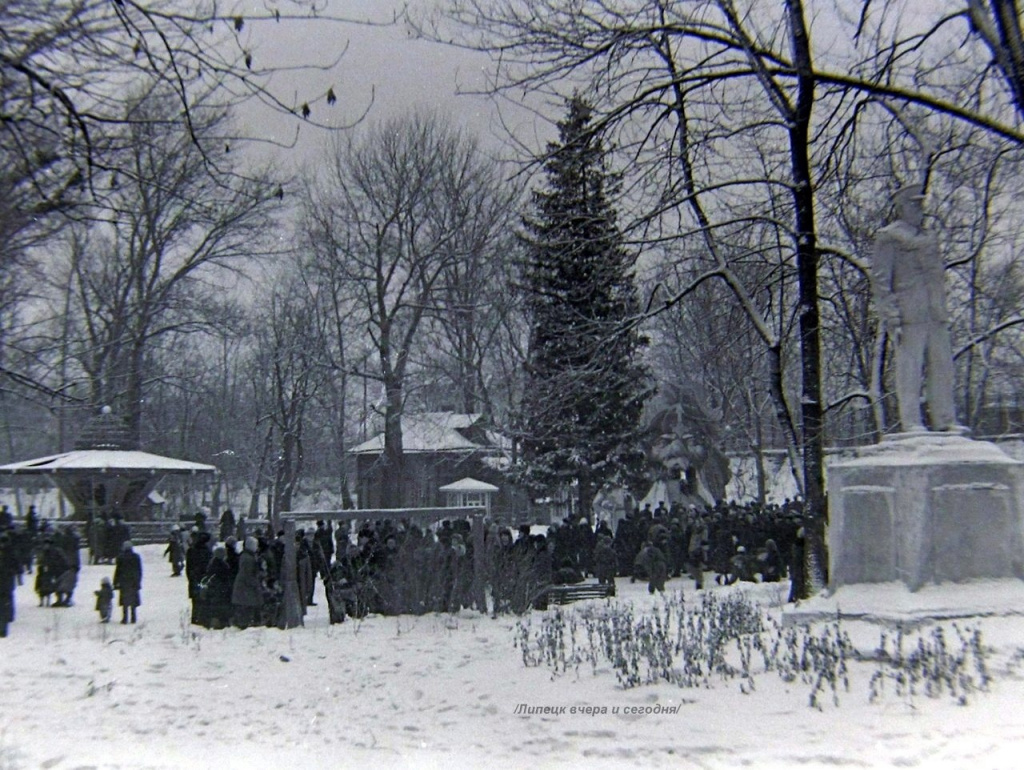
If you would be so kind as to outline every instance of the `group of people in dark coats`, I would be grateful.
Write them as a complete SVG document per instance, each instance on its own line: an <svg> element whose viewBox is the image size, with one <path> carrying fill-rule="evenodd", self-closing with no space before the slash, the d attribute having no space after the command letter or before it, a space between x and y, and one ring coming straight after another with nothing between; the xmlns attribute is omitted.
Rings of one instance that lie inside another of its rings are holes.
<svg viewBox="0 0 1024 770"><path fill-rule="evenodd" d="M346 542L331 568L328 599L332 602L336 619L344 618L344 614L360 616L368 612L387 614L420 614L431 611L454 612L472 604L473 546L468 526L451 521L443 522L437 533L413 525L397 524L388 520L365 524L357 530L355 542ZM343 604L339 606L335 595L340 596Z"/></svg>
<svg viewBox="0 0 1024 770"><path fill-rule="evenodd" d="M533 533L529 525L522 525L516 532L494 522L482 532L483 553L477 554L469 519L449 519L432 528L405 521L384 520L364 523L358 530L354 542L336 542L338 555L332 566L327 595L332 604L332 618L376 612L382 614L421 614L429 612L457 612L464 608L483 609L489 592L491 610L496 614L525 611L531 607L545 607L545 590L553 583L578 581L580 570L575 566L557 571L553 541L543 534ZM334 597L340 597L342 608L335 607Z"/></svg>
<svg viewBox="0 0 1024 770"><path fill-rule="evenodd" d="M73 596L81 566L80 550L81 546L80 539L72 526L61 526L55 532L45 531L36 539L42 542L39 546L36 561L35 591L39 597L39 606L70 607L73 602Z"/></svg>
<svg viewBox="0 0 1024 770"><path fill-rule="evenodd" d="M484 555L477 561L469 520L445 520L436 528L388 520L364 523L352 538L347 528L320 521L315 529L296 533L296 579L303 608L313 605L316 578L323 579L333 620L349 615L450 612L478 604L484 591L489 592L494 613L519 612L544 605L544 590L552 584L576 583L591 574L614 591L616 577L647 580L650 593L664 591L667 579L687 574L701 589L706 569L714 573L716 582L756 581L775 582L790 576L796 588L804 564L800 502L778 505L722 503L702 508L681 505L635 508L612 531L605 521L593 527L585 517L549 526L546 535L533 533L529 524L515 530L493 523L484 532ZM185 573L194 623L212 628L280 625L283 588L284 534L245 536L245 521L226 510L218 522L219 543L206 528L205 516L198 517L187 538L179 526L172 527L165 552L173 577ZM40 605L71 606L80 565L78 536L70 525L53 530L32 515L20 529L0 510L0 625L4 634L14 618L14 588L35 564ZM101 619L110 619L111 590L118 591L123 623L135 623L141 601L142 563L127 537L114 558L113 582L96 593ZM122 521L103 522L107 536L129 530Z"/></svg>
<svg viewBox="0 0 1024 770"><path fill-rule="evenodd" d="M0 637L6 637L16 616L15 591L26 573L32 573L34 566L37 576L37 590L46 589L46 599L59 588L58 606L70 606L79 564L76 553L69 557L63 549L67 545L78 542L72 528L63 528L55 534L47 522L40 523L34 507L30 506L24 525L18 526L7 506L3 504L0 508ZM42 544L41 552L37 554L37 544ZM41 573L44 577L41 585L38 580Z"/></svg>
<svg viewBox="0 0 1024 770"><path fill-rule="evenodd" d="M592 574L600 583L614 587L616 576L647 581L650 593L665 591L666 580L686 574L698 590L704 587L704 574L710 571L719 585L743 581L779 582L789 576L793 585L789 600L794 602L803 567L802 505L798 499L778 504L720 502L712 506L680 505L634 508L617 525L614 533L604 520L593 527L587 518L567 519L548 528L546 549L550 564L551 583L577 583ZM529 537L529 527L523 526L518 543Z"/></svg>
<svg viewBox="0 0 1024 770"><path fill-rule="evenodd" d="M799 500L788 500L781 504L769 504L724 502L702 507L680 505L636 508L618 523L612 543L617 556L618 574L636 580L649 578L653 567L652 591L660 590L662 564L670 577L679 577L685 572L694 582L696 588L702 588L706 570L714 574L716 583L729 584L739 581L779 582L789 576L795 587L803 568L802 506ZM653 545L660 553L656 554L650 549ZM795 594L791 592L790 601L795 600Z"/></svg>
<svg viewBox="0 0 1024 770"><path fill-rule="evenodd" d="M81 568L81 541L74 526L67 523L54 528L47 522L40 522L34 508L30 507L22 526L17 526L7 510L0 510L0 636L7 636L10 624L15 620L15 589L22 583L25 574L35 572L34 588L39 598L39 606L71 607ZM137 622L137 608L141 603L142 563L130 542L124 542L116 558L113 579L105 578L100 590L95 592L97 599L96 607L104 621L109 619L114 589L120 593L119 602L123 609L123 623Z"/></svg>
<svg viewBox="0 0 1024 770"><path fill-rule="evenodd" d="M191 528L184 552L184 568L192 610L191 623L211 628L222 628L232 625L243 628L255 625L280 626L283 620L283 604L284 586L281 573L285 554L284 531L279 531L273 539L260 532L240 539L228 532L238 532L238 525L244 525L244 516L236 522L225 514L220 521L219 534L227 534L223 541L216 541L201 521ZM329 562L315 533L299 530L296 534L296 578L303 615L308 605L312 607L316 576L328 577ZM175 571L179 533L172 529L166 553Z"/></svg>
<svg viewBox="0 0 1024 770"><path fill-rule="evenodd" d="M34 589L39 597L39 606L71 607L80 569L80 540L73 525L62 525L55 529L47 522L40 522L34 506L30 506L23 524L19 526L5 505L0 510L0 631L2 636L7 636L10 624L15 620L15 590L23 581L25 575L35 573Z"/></svg>
<svg viewBox="0 0 1024 770"><path fill-rule="evenodd" d="M90 564L113 564L120 553L123 543L131 539L132 534L130 525L119 515L115 515L109 518L92 517L86 523L86 541L89 547Z"/></svg>

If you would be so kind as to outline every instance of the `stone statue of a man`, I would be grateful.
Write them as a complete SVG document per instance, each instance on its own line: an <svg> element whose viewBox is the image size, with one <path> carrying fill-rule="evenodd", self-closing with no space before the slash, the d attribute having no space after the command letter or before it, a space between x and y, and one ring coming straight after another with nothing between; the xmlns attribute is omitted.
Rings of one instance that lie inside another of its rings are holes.
<svg viewBox="0 0 1024 770"><path fill-rule="evenodd" d="M923 229L923 194L919 185L901 187L892 197L897 210L897 220L879 231L876 238L873 260L873 289L877 310L895 337L896 386L901 429L906 432L925 430L921 409L922 379L932 429L943 431L956 427L953 393L954 376L948 314L946 307L944 267L935 236Z"/></svg>

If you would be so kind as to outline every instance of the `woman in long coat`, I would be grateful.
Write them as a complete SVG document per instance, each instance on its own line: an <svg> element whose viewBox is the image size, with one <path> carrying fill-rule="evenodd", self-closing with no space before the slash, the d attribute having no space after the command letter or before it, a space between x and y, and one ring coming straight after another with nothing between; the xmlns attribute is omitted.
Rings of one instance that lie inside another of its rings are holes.
<svg viewBox="0 0 1024 770"><path fill-rule="evenodd" d="M262 603L259 569L256 552L257 548L257 540L251 536L246 538L243 551L239 557L238 572L235 578L231 598L234 622L239 628L246 628L256 622Z"/></svg>
<svg viewBox="0 0 1024 770"><path fill-rule="evenodd" d="M200 588L200 583L205 575L212 556L211 536L208 532L194 531L190 538L190 542L185 555L185 573L188 584L188 595L192 604L191 623L204 626L208 625L205 613L205 607Z"/></svg>
<svg viewBox="0 0 1024 770"><path fill-rule="evenodd" d="M204 581L206 587L203 591L203 598L205 606L205 618L210 628L218 629L223 628L230 624L232 613L232 596L235 577L232 568L227 559L227 549L222 545L218 545L213 550L213 557L209 563Z"/></svg>
<svg viewBox="0 0 1024 770"><path fill-rule="evenodd" d="M142 564L140 556L134 551L132 541L125 541L121 552L116 559L113 580L113 587L119 591L119 604L122 608L122 625L129 622L136 623L136 611L141 602Z"/></svg>

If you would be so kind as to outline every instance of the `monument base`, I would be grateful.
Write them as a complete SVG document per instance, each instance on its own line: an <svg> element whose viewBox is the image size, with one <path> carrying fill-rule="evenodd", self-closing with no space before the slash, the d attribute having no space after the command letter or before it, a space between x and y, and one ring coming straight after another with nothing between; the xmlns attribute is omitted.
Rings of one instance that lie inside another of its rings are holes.
<svg viewBox="0 0 1024 770"><path fill-rule="evenodd" d="M912 592L901 582L848 585L787 607L782 614L782 623L787 626L810 624L837 620L866 622L888 627L909 629L930 624L936 621L991 617L1024 615L1024 582L1015 578L992 580L974 580L959 584L947 583L926 586Z"/></svg>
<svg viewBox="0 0 1024 770"><path fill-rule="evenodd" d="M991 442L972 440L958 433L923 432L891 435L879 444L859 451L857 458L831 463L828 468L829 524L829 590L834 596L841 587L869 583L899 583L914 592L929 584L960 583L974 579L1024 578L1024 524L1021 502L1024 491L1024 464L1009 457Z"/></svg>

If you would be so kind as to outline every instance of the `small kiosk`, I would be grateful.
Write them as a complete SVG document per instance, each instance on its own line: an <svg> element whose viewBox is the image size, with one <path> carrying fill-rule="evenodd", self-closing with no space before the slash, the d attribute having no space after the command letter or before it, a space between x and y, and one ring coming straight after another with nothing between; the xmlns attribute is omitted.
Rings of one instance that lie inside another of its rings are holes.
<svg viewBox="0 0 1024 770"><path fill-rule="evenodd" d="M484 514L489 514L491 509L491 497L500 490L497 486L468 477L449 484L439 487L440 491L446 494L448 507L484 508Z"/></svg>

